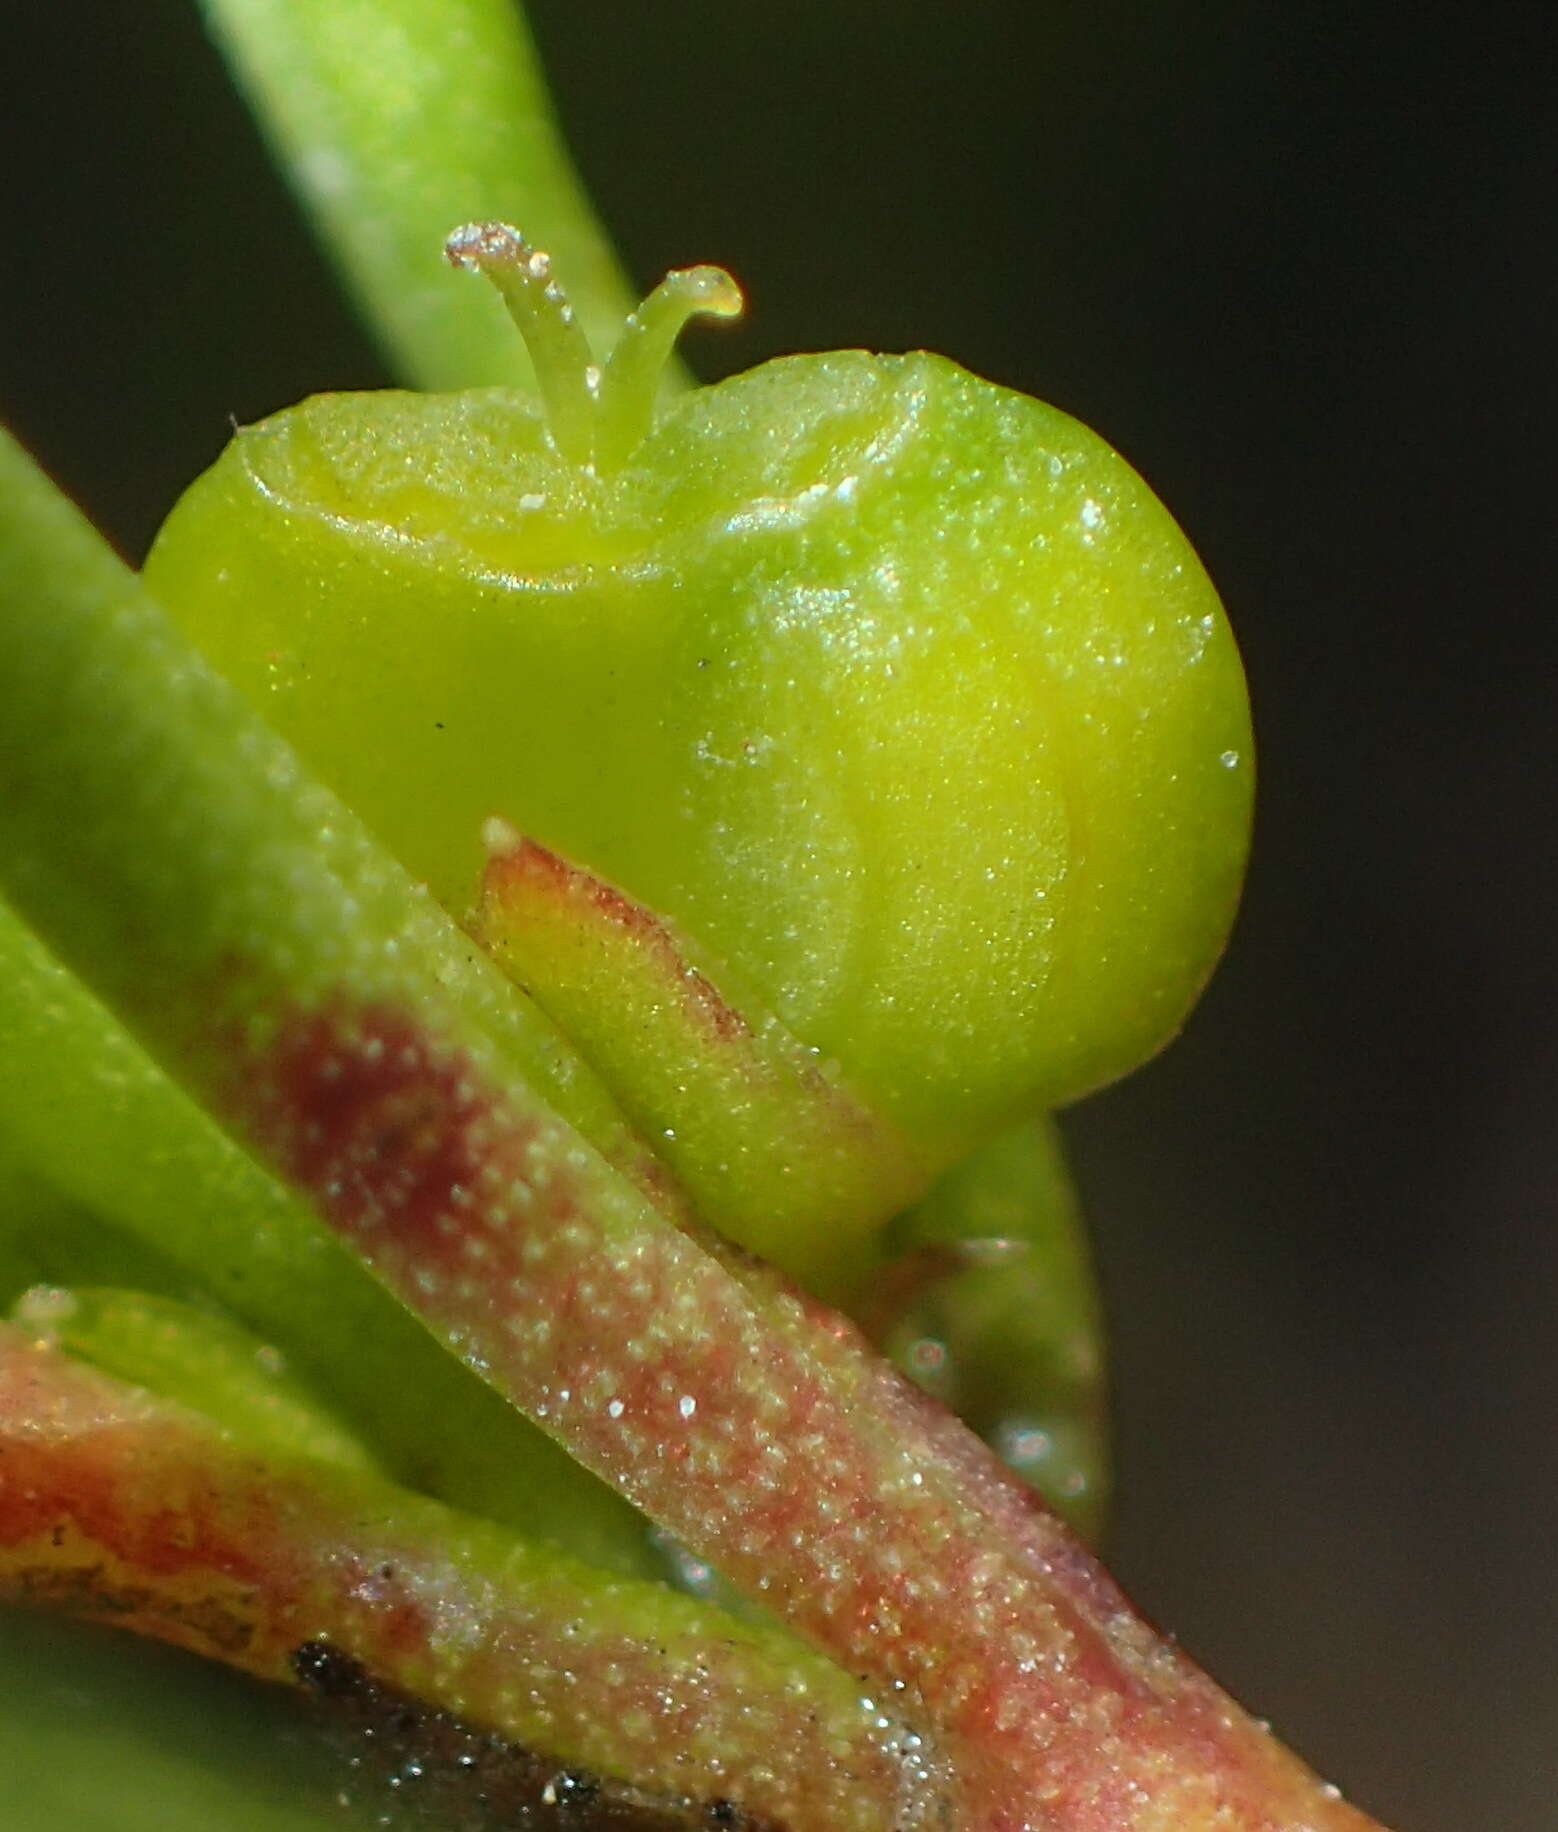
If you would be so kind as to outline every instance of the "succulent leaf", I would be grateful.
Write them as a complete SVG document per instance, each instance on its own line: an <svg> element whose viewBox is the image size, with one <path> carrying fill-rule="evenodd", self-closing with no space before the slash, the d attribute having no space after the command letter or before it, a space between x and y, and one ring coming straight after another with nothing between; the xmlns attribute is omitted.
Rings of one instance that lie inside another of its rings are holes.
<svg viewBox="0 0 1558 1832"><path fill-rule="evenodd" d="M1108 1415L1101 1319L1082 1222L1054 1121L1032 1120L995 1140L943 1175L889 1230L884 1267L857 1316L907 1377L949 1407L1093 1544L1101 1536L1108 1496Z"/></svg>
<svg viewBox="0 0 1558 1832"><path fill-rule="evenodd" d="M887 1722L849 1677L774 1629L740 1624L716 1609L653 1585L620 1580L378 1481L370 1474L238 1431L221 1432L197 1412L112 1380L15 1328L0 1325L0 1598L65 1607L220 1659L275 1683L298 1683L323 1646L414 1700L550 1758L554 1768L582 1767L650 1806L694 1808L725 1799L764 1823L806 1825L820 1832L882 1832L929 1824L942 1781L922 1740Z"/></svg>
<svg viewBox="0 0 1558 1832"><path fill-rule="evenodd" d="M917 1192L925 1180L910 1142L840 1085L836 1075L749 994L732 1001L728 972L705 960L695 965L682 940L660 919L602 880L495 822L473 933L580 1048L672 1170L700 1215L740 1246L785 1270L809 1290L847 1306L882 1262L881 1216Z"/></svg>
<svg viewBox="0 0 1558 1832"><path fill-rule="evenodd" d="M215 1307L285 1350L290 1360L400 1479L452 1503L514 1524L614 1570L647 1573L658 1569L641 1519L450 1357L300 1201L253 1162L4 903L0 906L0 1167L0 1304L34 1284L118 1284Z"/></svg>

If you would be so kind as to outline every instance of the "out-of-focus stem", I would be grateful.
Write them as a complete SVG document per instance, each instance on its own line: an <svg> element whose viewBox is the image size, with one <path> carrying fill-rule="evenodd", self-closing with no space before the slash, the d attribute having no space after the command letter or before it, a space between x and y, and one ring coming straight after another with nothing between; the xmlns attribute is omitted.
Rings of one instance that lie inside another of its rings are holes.
<svg viewBox="0 0 1558 1832"><path fill-rule="evenodd" d="M585 331L605 348L634 302L559 134L536 54L519 9L511 0L201 0L211 29L229 59L284 172L304 203L370 327L404 380L431 390L526 381L526 361L499 304L478 289L450 288L442 269L441 246L451 227L474 216L515 222L565 270ZM213 225L213 249L237 226Z"/></svg>

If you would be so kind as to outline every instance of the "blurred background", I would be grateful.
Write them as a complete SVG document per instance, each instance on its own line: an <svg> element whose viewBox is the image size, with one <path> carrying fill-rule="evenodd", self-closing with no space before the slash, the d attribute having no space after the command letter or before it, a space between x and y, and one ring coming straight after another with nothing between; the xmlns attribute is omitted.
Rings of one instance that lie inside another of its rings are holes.
<svg viewBox="0 0 1558 1832"><path fill-rule="evenodd" d="M1551 1832L1558 1787L1558 874L1558 630L1552 569L1557 13L1549 2L1401 7L1260 0L961 0L808 0L770 8L688 1L533 0L532 16L580 162L640 281L696 259L730 265L752 300L742 329L692 339L692 359L712 375L794 348L927 346L1071 410L1119 446L1174 508L1220 585L1245 649L1262 748L1261 817L1245 913L1225 967L1179 1046L1071 1120L1112 1316L1121 1474L1113 1563L1144 1609L1318 1766L1401 1832ZM183 0L78 0L68 9L2 8L0 411L134 558L170 500L241 422L314 390L382 381Z"/></svg>

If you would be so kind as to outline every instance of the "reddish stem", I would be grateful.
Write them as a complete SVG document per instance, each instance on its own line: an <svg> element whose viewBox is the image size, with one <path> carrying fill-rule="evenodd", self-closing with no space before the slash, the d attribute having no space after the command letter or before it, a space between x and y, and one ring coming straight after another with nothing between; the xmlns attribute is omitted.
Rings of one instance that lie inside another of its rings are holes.
<svg viewBox="0 0 1558 1832"><path fill-rule="evenodd" d="M304 1187L370 1264L478 1370L649 1514L943 1742L959 1772L959 1832L1361 1832L1372 1823L1343 1803L1138 1617L1099 1566L974 1437L880 1362L844 1319L632 1205L602 1201L593 1161L482 1076L471 1059L400 1011L342 1008L285 1023L262 1058L245 1065L239 1112L285 1174Z"/></svg>
<svg viewBox="0 0 1558 1832"><path fill-rule="evenodd" d="M321 1643L366 1678L566 1766L586 1766L627 1797L671 1807L731 1801L766 1826L816 1832L898 1832L921 1801L931 1811L941 1787L928 1751L907 1762L900 1725L881 1726L840 1676L709 1606L596 1574L554 1554L532 1554L498 1530L332 1465L258 1455L202 1418L119 1383L0 1325L0 1594L110 1621L284 1683L317 1670Z"/></svg>

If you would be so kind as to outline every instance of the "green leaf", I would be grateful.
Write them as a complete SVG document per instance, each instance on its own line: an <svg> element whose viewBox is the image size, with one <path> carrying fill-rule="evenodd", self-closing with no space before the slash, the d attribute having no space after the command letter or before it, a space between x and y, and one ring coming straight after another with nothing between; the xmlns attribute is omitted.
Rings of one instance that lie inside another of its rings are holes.
<svg viewBox="0 0 1558 1832"><path fill-rule="evenodd" d="M441 249L450 230L475 216L513 221L566 268L583 324L592 334L615 330L631 303L613 253L563 147L528 30L511 0L202 0L211 30L228 57L283 170L304 203L364 315L400 375L415 386L447 388L526 380L528 367L501 305L482 288L450 286Z"/></svg>
<svg viewBox="0 0 1558 1832"><path fill-rule="evenodd" d="M734 1002L725 966L691 954L674 928L603 880L528 840L496 833L472 932L580 1046L675 1173L701 1216L748 1251L781 1268L807 1290L847 1309L880 1267L884 1216L922 1189L926 1181L909 1140L863 1103L747 989Z"/></svg>
<svg viewBox="0 0 1558 1832"><path fill-rule="evenodd" d="M894 1223L890 1244L901 1257L880 1285L871 1332L909 1377L949 1406L1089 1540L1096 1543L1105 1520L1109 1479L1109 1433L1101 1316L1083 1224L1055 1121L1039 1118L1005 1134L941 1176L921 1200Z"/></svg>
<svg viewBox="0 0 1558 1832"><path fill-rule="evenodd" d="M282 1454L317 1458L381 1478L386 1474L366 1444L343 1427L292 1370L281 1351L229 1319L181 1301L135 1289L48 1284L27 1290L11 1313L17 1325L108 1374L198 1410L259 1448Z"/></svg>
<svg viewBox="0 0 1558 1832"><path fill-rule="evenodd" d="M285 1350L321 1396L371 1442L398 1478L451 1502L546 1536L614 1570L647 1572L656 1566L640 1518L453 1359L302 1203L235 1145L2 901L0 906L0 1229L0 1304L34 1282L123 1284L174 1297L204 1296Z"/></svg>

